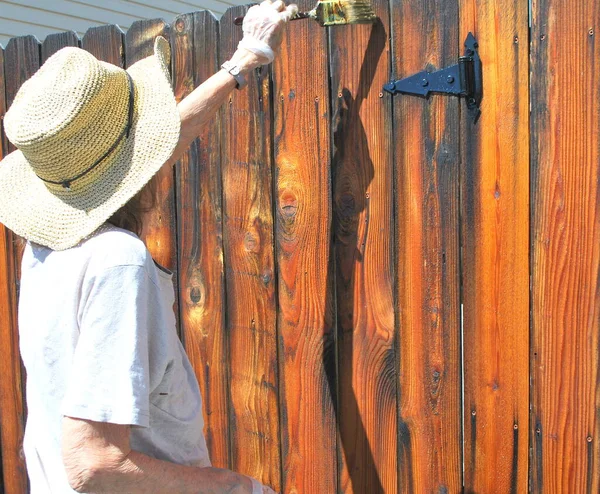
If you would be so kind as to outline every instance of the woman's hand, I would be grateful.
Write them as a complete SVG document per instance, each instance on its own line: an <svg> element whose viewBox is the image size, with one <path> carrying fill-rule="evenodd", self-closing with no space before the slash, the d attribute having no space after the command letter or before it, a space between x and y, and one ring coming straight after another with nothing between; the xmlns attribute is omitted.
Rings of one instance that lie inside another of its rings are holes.
<svg viewBox="0 0 600 494"><path fill-rule="evenodd" d="M275 53L279 48L282 38L284 26L298 11L297 5L293 4L286 7L285 3L281 0L277 0L273 2L270 0L264 0L260 5L256 5L250 8L243 21L243 27L244 37L240 43L239 47L252 53L256 56L256 64L261 65L272 63Z"/></svg>

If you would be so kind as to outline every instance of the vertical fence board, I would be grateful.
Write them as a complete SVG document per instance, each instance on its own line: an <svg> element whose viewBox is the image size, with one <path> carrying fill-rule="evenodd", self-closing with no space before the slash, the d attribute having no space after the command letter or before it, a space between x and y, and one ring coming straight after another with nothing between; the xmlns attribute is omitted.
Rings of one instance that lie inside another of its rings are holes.
<svg viewBox="0 0 600 494"><path fill-rule="evenodd" d="M278 266L278 293L279 307L278 320L280 361L283 493L329 493L337 491L336 425L335 420L336 378L335 343L333 330L335 309L333 271L330 256L331 243L330 122L329 109L327 45L326 31L314 21L292 22L286 29L280 56L274 64L274 92L276 187L276 243ZM308 0L299 1L300 10L307 10L313 6Z"/></svg>
<svg viewBox="0 0 600 494"><path fill-rule="evenodd" d="M222 168L223 177L224 235L227 301L227 323L230 353L231 437L232 469L258 478L279 491L281 480L278 399L276 312L276 282L274 262L273 214L271 167L272 157L271 127L272 123L269 84L269 67L264 67L250 76L247 90L233 92L224 110ZM221 63L231 58L242 35L242 28L233 24L234 18L245 13L245 7L235 7L228 10L222 18L220 41Z"/></svg>
<svg viewBox="0 0 600 494"><path fill-rule="evenodd" d="M4 354L0 364L0 408L2 412L0 416L0 435L2 450L2 468L5 493L25 494L27 490L27 477L22 449L22 444L25 422L25 410L18 342L17 313L17 274L15 268L16 249L14 245L15 237L7 228L0 224L0 344Z"/></svg>
<svg viewBox="0 0 600 494"><path fill-rule="evenodd" d="M123 41L124 35L121 29L115 25L105 25L88 29L81 41L82 48L88 51L100 60L122 67L124 66L124 52Z"/></svg>
<svg viewBox="0 0 600 494"><path fill-rule="evenodd" d="M458 99L435 95L426 100L417 97L398 95L394 102L394 133L395 151L397 244L396 249L400 352L399 387L399 453L400 491L405 492L458 492L462 485L461 402L459 280L459 119ZM393 72L397 78L405 77L425 69L435 70L457 62L458 1L438 2L430 0L397 1L392 2L393 48L394 55Z"/></svg>
<svg viewBox="0 0 600 494"><path fill-rule="evenodd" d="M531 441L533 448L531 489L535 492L600 492L600 456L599 321L600 201L599 197L600 151L599 143L600 79L599 71L600 45L597 38L600 30L600 1L564 2L553 0L535 0L532 6L532 154L532 325L532 421Z"/></svg>
<svg viewBox="0 0 600 494"><path fill-rule="evenodd" d="M0 312L0 346L5 354L0 365L0 408L2 412L0 416L2 437L4 482L6 491L12 493L25 493L27 489L27 478L22 450L22 444L25 422L26 409L24 401L25 376L21 363L18 344L17 311L18 283L20 276L20 265L21 253L15 244L17 237L2 225L0 231L0 298L2 308ZM20 86L36 72L40 63L40 44L33 35L11 39L8 44L4 53L4 65L6 108L10 107ZM11 152L16 149L9 142L5 150Z"/></svg>
<svg viewBox="0 0 600 494"><path fill-rule="evenodd" d="M0 381L0 457L1 461L0 492L26 493L27 487L27 478L24 464L20 455L21 440L23 432L23 407L19 374L20 368L15 368L19 361L18 356L16 314L16 282L14 268L14 251L12 247L13 237L10 231L0 224L0 343L5 350L0 369L2 377ZM4 51L0 46L0 116L4 117L6 110L4 59ZM8 142L4 133L3 118L0 118L0 160L8 153Z"/></svg>
<svg viewBox="0 0 600 494"><path fill-rule="evenodd" d="M397 382L395 350L394 277L393 248L394 244L392 130L391 97L383 98L380 92L389 78L390 57L388 41L389 25L389 5L387 1L379 0L372 4L381 21L372 26L361 25L332 29L330 33L331 83L334 153L332 167L334 237L336 270L339 400L336 412L341 446L340 493L397 493L397 412L396 408Z"/></svg>
<svg viewBox="0 0 600 494"><path fill-rule="evenodd" d="M166 167L160 170L157 175L158 184L158 207L146 215L144 222L144 230L143 239L152 256L158 263L172 271L177 272L177 254L175 196L174 169ZM169 39L169 26L161 19L135 21L127 31L125 38L125 63L128 68L136 62L153 54L154 40L159 35Z"/></svg>
<svg viewBox="0 0 600 494"><path fill-rule="evenodd" d="M229 447L227 348L224 327L225 306L222 237L222 216L220 170L220 118L216 117L214 121L206 125L199 137L183 156L176 168L179 294L181 330L184 346L196 373L202 391L205 422L205 435L212 465L222 468L230 468ZM171 37L174 89L177 101L181 100L197 86L217 71L217 51L206 47L216 47L218 40L218 22L208 11L178 16L172 23Z"/></svg>
<svg viewBox="0 0 600 494"><path fill-rule="evenodd" d="M72 32L65 32L48 35L43 41L41 49L41 59L43 63L52 55L62 48L69 46L76 47L80 47L80 41L76 33L71 31Z"/></svg>
<svg viewBox="0 0 600 494"><path fill-rule="evenodd" d="M483 98L481 119L475 124L462 105L464 158L461 172L463 263L464 357L465 491L470 492L525 492L527 488L528 466L528 438L524 432L528 424L529 382L529 263L528 259L529 211L528 42L528 8L526 0L503 0L493 3L477 0L461 0L460 51L464 52L463 42L470 31L477 37L483 67Z"/></svg>

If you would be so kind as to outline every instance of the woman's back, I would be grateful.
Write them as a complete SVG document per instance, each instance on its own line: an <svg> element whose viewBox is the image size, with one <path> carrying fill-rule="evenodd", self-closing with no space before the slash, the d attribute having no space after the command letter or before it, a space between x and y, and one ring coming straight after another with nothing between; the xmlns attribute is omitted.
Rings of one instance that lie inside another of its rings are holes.
<svg viewBox="0 0 600 494"><path fill-rule="evenodd" d="M63 415L97 421L134 425L131 434L132 447L153 457L187 465L210 466L203 434L200 393L192 369L177 337L173 309L174 295L171 276L156 266L143 243L133 234L107 224L90 237L71 249L57 251L29 243L23 256L19 313L20 347L27 374L28 417L24 444L33 492L71 492L61 457L61 419Z"/></svg>

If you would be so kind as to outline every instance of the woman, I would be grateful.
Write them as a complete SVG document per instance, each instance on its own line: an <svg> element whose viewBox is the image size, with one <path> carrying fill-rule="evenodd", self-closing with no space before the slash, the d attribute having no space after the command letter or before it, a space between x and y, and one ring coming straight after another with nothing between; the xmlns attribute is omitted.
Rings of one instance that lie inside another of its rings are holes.
<svg viewBox="0 0 600 494"><path fill-rule="evenodd" d="M91 54L76 48L66 48L56 53L21 88L5 117L6 134L18 149L0 163L0 221L28 241L23 258L19 312L20 350L27 372L28 416L24 446L32 493L100 492L133 493L273 493L255 480L233 472L211 467L204 438L200 392L192 368L176 335L173 309L174 292L170 275L158 267L139 238L139 215L153 175L163 166L172 166L235 87L244 87L244 77L255 68L272 61L273 51L279 46L284 25L298 9L268 0L250 10L244 21L244 37L232 59L177 106L170 85L168 44L163 38L156 39L155 54L125 70L96 60Z"/></svg>

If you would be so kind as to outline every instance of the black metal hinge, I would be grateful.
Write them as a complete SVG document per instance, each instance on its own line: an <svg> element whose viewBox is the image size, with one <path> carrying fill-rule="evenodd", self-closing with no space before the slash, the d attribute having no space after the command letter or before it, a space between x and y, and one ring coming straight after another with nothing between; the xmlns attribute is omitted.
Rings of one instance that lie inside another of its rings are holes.
<svg viewBox="0 0 600 494"><path fill-rule="evenodd" d="M430 93L440 93L461 96L465 96L469 113L475 123L480 115L480 104L483 96L481 59L478 54L478 44L473 34L469 33L465 42L465 55L460 57L457 64L434 72L423 71L403 79L390 82L384 86L384 90L392 94L399 93L417 95L428 97Z"/></svg>

